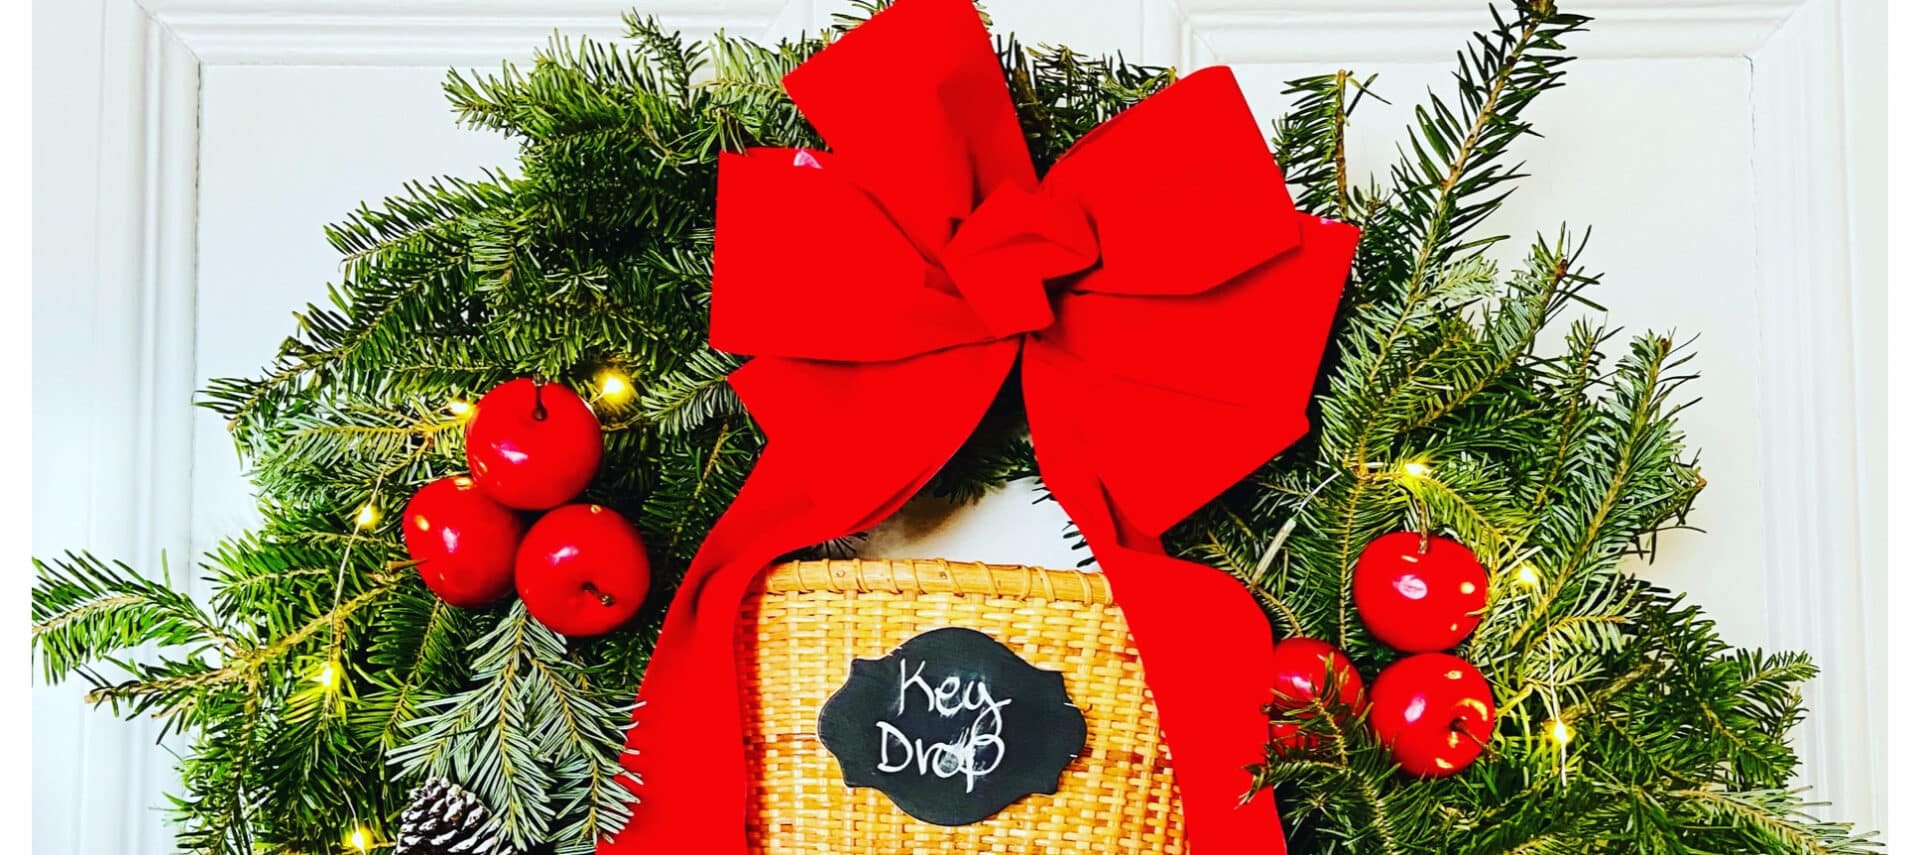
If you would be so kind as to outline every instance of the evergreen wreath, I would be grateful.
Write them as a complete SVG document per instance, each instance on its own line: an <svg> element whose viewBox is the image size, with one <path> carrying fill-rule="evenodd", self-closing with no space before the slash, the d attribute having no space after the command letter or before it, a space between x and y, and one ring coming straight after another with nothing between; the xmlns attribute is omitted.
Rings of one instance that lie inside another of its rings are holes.
<svg viewBox="0 0 1920 855"><path fill-rule="evenodd" d="M261 377L214 381L202 404L225 418L258 490L264 523L203 558L213 596L200 604L159 579L80 553L36 564L33 641L47 682L78 676L93 684L91 700L124 715L151 714L191 738L174 807L182 852L242 854L388 847L411 789L432 778L456 779L490 810L490 829L514 847L583 852L629 817L620 743L670 585L629 628L571 643L532 620L519 602L468 612L438 601L408 568L393 511L416 486L463 469L461 405L516 376L541 375L592 396L611 371L644 393L605 423L606 461L588 496L636 521L665 580L676 577L751 469L762 439L724 379L740 363L705 342L717 154L753 146L822 146L780 87L781 76L857 22L771 47L722 36L695 44L631 14L627 44L555 39L528 68L449 77L444 88L461 122L520 142L518 170L419 182L327 229L344 267L327 306L310 306ZM1454 88L1420 104L1397 163L1378 181L1351 176L1344 155L1350 115L1372 99L1370 78L1346 71L1294 81L1272 141L1300 208L1364 230L1313 414L1314 432L1171 533L1173 552L1232 572L1257 594L1281 635L1325 638L1371 674L1395 656L1359 626L1348 580L1360 547L1396 527L1440 530L1494 559L1490 610L1464 650L1493 684L1500 719L1488 753L1463 774L1435 781L1404 777L1362 724L1315 717L1305 747L1275 747L1256 780L1276 787L1294 852L1677 852L1866 853L1879 846L1844 825L1817 820L1789 782L1797 762L1786 737L1803 715L1797 687L1815 674L1807 656L1731 649L1697 608L1619 568L1683 519L1704 482L1682 442L1688 356L1675 339L1574 320L1560 349L1537 339L1598 280L1578 264L1585 237L1565 230L1537 239L1518 268L1504 275L1483 253L1496 239L1475 232L1521 177L1507 156L1533 99L1562 84L1568 39L1588 21L1545 0L1515 0L1459 56ZM1083 133L1175 80L1175 71L1002 39L1001 57L1036 167L1043 170ZM1009 394L925 492L961 502L1036 471L1017 397Z"/></svg>

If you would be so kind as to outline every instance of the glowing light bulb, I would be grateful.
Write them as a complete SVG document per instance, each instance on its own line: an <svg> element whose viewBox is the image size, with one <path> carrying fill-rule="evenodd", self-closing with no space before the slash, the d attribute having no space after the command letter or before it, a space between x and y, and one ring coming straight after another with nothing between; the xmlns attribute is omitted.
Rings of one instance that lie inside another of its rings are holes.
<svg viewBox="0 0 1920 855"><path fill-rule="evenodd" d="M1403 464L1400 468L1401 475L1408 478L1417 479L1425 478L1433 471L1428 464L1417 461L1410 461Z"/></svg>
<svg viewBox="0 0 1920 855"><path fill-rule="evenodd" d="M323 666L317 674L313 677L313 681L324 689L330 691L334 690L338 684L338 673L334 663L330 662Z"/></svg>
<svg viewBox="0 0 1920 855"><path fill-rule="evenodd" d="M630 399L634 393L633 387L627 376L615 369L606 369L598 377L599 390L598 399L612 406L620 406Z"/></svg>
<svg viewBox="0 0 1920 855"><path fill-rule="evenodd" d="M373 527L380 520L380 514L377 508L370 502L361 506L354 517L356 528L363 530Z"/></svg>
<svg viewBox="0 0 1920 855"><path fill-rule="evenodd" d="M1515 572L1516 581L1523 586L1530 588L1537 586L1540 580L1537 570L1531 562L1524 562L1518 566Z"/></svg>
<svg viewBox="0 0 1920 855"><path fill-rule="evenodd" d="M472 414L475 408L473 404L464 400L457 398L449 400L446 406L447 411L456 417L464 418Z"/></svg>
<svg viewBox="0 0 1920 855"><path fill-rule="evenodd" d="M1565 746L1573 739L1573 734L1570 728L1562 721L1554 720L1550 727L1550 736L1558 745Z"/></svg>
<svg viewBox="0 0 1920 855"><path fill-rule="evenodd" d="M364 826L356 826L347 833L345 841L348 847L357 852L369 852L372 845L372 836Z"/></svg>

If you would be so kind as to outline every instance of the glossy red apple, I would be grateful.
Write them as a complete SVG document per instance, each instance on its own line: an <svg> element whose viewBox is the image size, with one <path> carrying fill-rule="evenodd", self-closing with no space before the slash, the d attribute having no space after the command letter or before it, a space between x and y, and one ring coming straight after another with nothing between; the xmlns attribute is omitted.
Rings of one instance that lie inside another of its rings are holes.
<svg viewBox="0 0 1920 855"><path fill-rule="evenodd" d="M1381 641L1401 652L1433 652L1455 647L1476 629L1487 603L1488 574L1468 547L1444 537L1408 531L1384 535L1370 542L1357 560L1353 581L1355 604L1365 628Z"/></svg>
<svg viewBox="0 0 1920 855"><path fill-rule="evenodd" d="M602 635L624 624L639 610L650 588L650 571L644 545L638 531L618 513L599 505L577 504L560 507L544 515L529 529L520 546L516 560L515 585L530 613L547 627L569 637Z"/></svg>
<svg viewBox="0 0 1920 855"><path fill-rule="evenodd" d="M496 602L512 590L517 548L525 527L518 514L486 497L469 477L449 477L430 482L415 493L402 514L403 541L410 557L419 562L418 569L427 587L449 604L465 608L477 608Z"/></svg>
<svg viewBox="0 0 1920 855"><path fill-rule="evenodd" d="M589 406L563 385L522 378L500 385L480 399L466 431L466 456L474 480L487 495L505 506L527 510L544 510L569 502L585 490L597 471L604 446L599 421Z"/></svg>
<svg viewBox="0 0 1920 855"><path fill-rule="evenodd" d="M1399 660L1382 671L1372 684L1369 723L1377 738L1388 747L1396 761L1409 773L1425 777L1445 777L1461 771L1481 754L1494 729L1494 703L1489 684L1474 665L1449 654L1425 653Z"/></svg>
<svg viewBox="0 0 1920 855"><path fill-rule="evenodd" d="M1272 661L1274 670L1274 709L1276 716L1272 729L1274 739L1290 747L1311 747L1317 741L1313 735L1302 733L1299 721L1312 717L1312 703L1332 695L1346 710L1336 710L1336 715L1357 713L1364 704L1364 686L1360 673L1344 654L1327 642L1305 637L1283 639L1275 645ZM1330 676L1335 682L1336 692L1325 691Z"/></svg>

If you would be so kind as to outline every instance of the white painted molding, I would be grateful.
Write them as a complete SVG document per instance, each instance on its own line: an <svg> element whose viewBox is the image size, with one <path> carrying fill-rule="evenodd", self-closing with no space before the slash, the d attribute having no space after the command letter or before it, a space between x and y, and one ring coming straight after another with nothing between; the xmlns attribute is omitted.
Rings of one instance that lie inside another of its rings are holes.
<svg viewBox="0 0 1920 855"><path fill-rule="evenodd" d="M135 555L149 561L166 558L173 586L195 594L199 556L190 551L193 492L193 422L199 412L192 404L198 384L195 360L197 205L200 64L189 50L160 26L147 27L148 44L140 279L142 315L137 347L141 389L135 407L141 445L138 452L144 472L137 472ZM177 777L171 758L162 751L142 750L136 769L147 793L174 791ZM173 836L166 827L153 827L153 803L136 796L123 807L143 844L157 849ZM134 734L142 747L153 744L159 730L157 722L143 716ZM183 750L186 740L177 733L164 741L168 753Z"/></svg>
<svg viewBox="0 0 1920 855"><path fill-rule="evenodd" d="M1839 0L1809 0L1752 56L1753 158L1757 256L1754 273L1763 365L1763 409L1791 416L1760 421L1762 455L1768 464L1764 486L1765 518L1752 534L1768 539L1766 572L1773 648L1808 650L1822 671L1805 692L1811 716L1801 731L1805 781L1820 799L1833 802L1832 816L1884 830L1888 818L1885 708L1872 687L1888 673L1883 604L1867 594L1884 588L1885 565L1870 558L1863 536L1876 512L1884 519L1885 496L1863 490L1861 469L1879 463L1861 457L1868 397L1879 390L1856 388L1857 359L1874 359L1854 337L1856 292L1880 286L1857 278L1852 266L1846 97Z"/></svg>
<svg viewBox="0 0 1920 855"><path fill-rule="evenodd" d="M618 16L633 5L629 0L559 0L545 3L493 0L141 0L146 9L205 62L219 64L402 66L494 66L503 58L522 57L554 32L611 39L624 32ZM1171 3L1173 14L1147 14L1146 53L1188 67L1213 63L1420 62L1450 57L1459 37L1487 23L1487 5L1479 0L1148 0ZM1580 48L1585 56L1606 58L1744 56L1759 48L1803 0L1593 0L1578 6L1598 19ZM810 20L812 13L782 14L791 4L776 0L675 0L646 6L671 27L702 34L722 30L758 36L772 19Z"/></svg>
<svg viewBox="0 0 1920 855"><path fill-rule="evenodd" d="M139 452L144 469L135 501L142 512L135 537L155 556L164 549L171 560L179 562L178 584L191 592L196 556L189 554L193 463L191 450L196 382L194 340L196 309L197 181L199 142L199 61L162 27L148 26L146 74L139 289L142 311L135 364L140 372L136 416L143 445Z"/></svg>
<svg viewBox="0 0 1920 855"><path fill-rule="evenodd" d="M1170 0L1185 18L1181 32L1160 34L1184 68L1217 63L1372 63L1441 61L1451 59L1462 35L1484 28L1490 19L1487 0ZM1587 58L1685 58L1746 56L1761 46L1805 0L1589 0L1569 3L1564 6L1595 18L1590 34L1582 35L1574 53Z"/></svg>
<svg viewBox="0 0 1920 855"><path fill-rule="evenodd" d="M141 0L143 6L204 62L216 65L294 65L496 67L505 59L523 59L555 33L615 40L626 33L620 15L636 5L628 0L560 0L556 2L507 2L500 0ZM666 3L648 2L645 8L670 28L703 35L722 30L758 37L788 3L783 0L675 0Z"/></svg>
<svg viewBox="0 0 1920 855"><path fill-rule="evenodd" d="M83 482L81 507L40 510L82 518L84 533L63 544L87 548L103 559L119 559L157 576L162 555L172 564L174 585L188 591L196 556L190 554L194 348L194 321L199 64L192 53L131 0L107 0L90 9L88 23L97 27L95 66L66 96L95 99L71 108L89 114L71 141L94 156L93 181L68 203L92 228L62 242L88 254L85 263L53 258L36 274L86 295L71 316L52 318L34 334L68 337L77 363L34 372L67 385L82 377L94 386L66 426L78 435L36 454L37 464L61 467ZM104 711L86 710L69 687L35 689L61 699L65 724L36 746L64 760L57 785L77 797L53 829L35 829L36 846L46 839L77 853L158 853L169 849L171 836L155 811L177 780L170 757L155 745L160 725L148 716L122 721ZM46 530L67 538L73 527L54 523ZM176 751L181 743L176 736L163 744ZM57 118L58 106L36 115Z"/></svg>

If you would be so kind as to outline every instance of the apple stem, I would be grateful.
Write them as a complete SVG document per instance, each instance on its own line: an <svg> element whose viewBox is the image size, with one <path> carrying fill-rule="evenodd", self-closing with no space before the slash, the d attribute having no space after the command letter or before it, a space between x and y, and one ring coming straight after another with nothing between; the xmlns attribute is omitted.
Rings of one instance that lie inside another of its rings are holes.
<svg viewBox="0 0 1920 855"><path fill-rule="evenodd" d="M534 408L532 412L532 418L536 421L544 421L547 416L547 410L544 405L542 398L543 389L546 382L543 377L535 377L534 382Z"/></svg>
<svg viewBox="0 0 1920 855"><path fill-rule="evenodd" d="M591 581L582 583L582 590L590 594L597 596L603 606L610 607L614 604L615 600L613 596L600 591Z"/></svg>
<svg viewBox="0 0 1920 855"><path fill-rule="evenodd" d="M1475 736L1465 727L1467 720L1466 716L1458 716L1451 722L1450 729L1465 736L1486 751L1492 751L1491 746L1486 742Z"/></svg>

